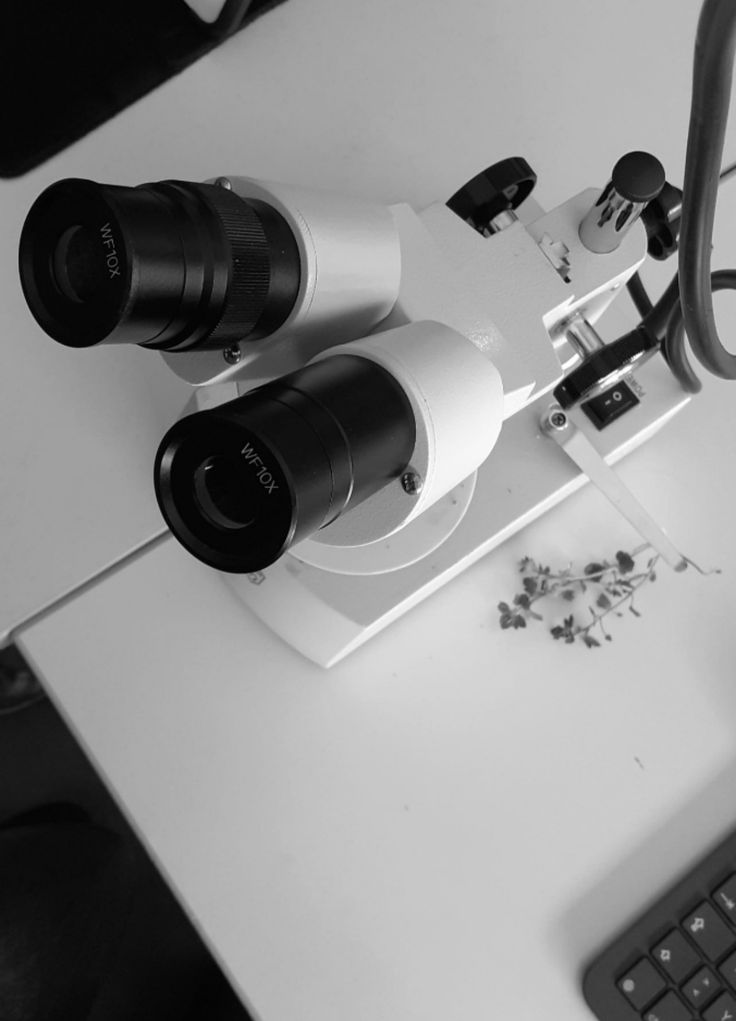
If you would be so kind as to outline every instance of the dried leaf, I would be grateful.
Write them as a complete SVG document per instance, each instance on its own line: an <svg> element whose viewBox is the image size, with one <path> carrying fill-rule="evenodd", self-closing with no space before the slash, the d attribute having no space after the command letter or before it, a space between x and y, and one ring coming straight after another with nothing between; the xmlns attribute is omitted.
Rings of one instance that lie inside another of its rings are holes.
<svg viewBox="0 0 736 1021"><path fill-rule="evenodd" d="M593 562L584 567L584 575L594 577L599 576L605 571L605 565L600 563Z"/></svg>
<svg viewBox="0 0 736 1021"><path fill-rule="evenodd" d="M529 577L525 577L523 580L523 586L527 594L531 596L537 592L538 585L536 579Z"/></svg>
<svg viewBox="0 0 736 1021"><path fill-rule="evenodd" d="M585 645L589 648L598 647L600 646L600 642L592 636L586 633L582 636Z"/></svg>
<svg viewBox="0 0 736 1021"><path fill-rule="evenodd" d="M635 567L635 563L631 555L623 551L617 551L616 556L618 567L622 574L631 573Z"/></svg>
<svg viewBox="0 0 736 1021"><path fill-rule="evenodd" d="M505 602L503 601L498 603L498 610L503 614L510 613L510 606Z"/></svg>
<svg viewBox="0 0 736 1021"><path fill-rule="evenodd" d="M576 594L574 590L570 589L563 589L560 594L565 601L571 601L575 599Z"/></svg>
<svg viewBox="0 0 736 1021"><path fill-rule="evenodd" d="M611 607L611 601L605 593L601 593L598 597L596 601L597 606L603 609L607 609Z"/></svg>

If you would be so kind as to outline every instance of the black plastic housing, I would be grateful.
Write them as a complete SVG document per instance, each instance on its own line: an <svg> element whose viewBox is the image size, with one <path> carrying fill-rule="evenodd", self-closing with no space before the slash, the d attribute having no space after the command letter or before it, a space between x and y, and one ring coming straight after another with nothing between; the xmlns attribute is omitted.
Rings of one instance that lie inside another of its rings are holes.
<svg viewBox="0 0 736 1021"><path fill-rule="evenodd" d="M642 217L648 236L648 254L656 260L663 261L675 253L678 249L682 210L682 190L666 182L659 195L647 205L643 212Z"/></svg>
<svg viewBox="0 0 736 1021"><path fill-rule="evenodd" d="M585 399L595 387L603 383L615 373L634 367L659 349L659 342L644 326L640 326L586 357L582 363L571 371L554 389L553 396L563 409L568 409Z"/></svg>
<svg viewBox="0 0 736 1021"><path fill-rule="evenodd" d="M390 373L367 358L342 354L324 358L217 408L183 418L170 429L159 446L154 469L156 494L164 519L183 546L204 563L226 572L249 573L268 567L298 541L309 536L401 475L411 459L416 439L416 423L408 396Z"/></svg>

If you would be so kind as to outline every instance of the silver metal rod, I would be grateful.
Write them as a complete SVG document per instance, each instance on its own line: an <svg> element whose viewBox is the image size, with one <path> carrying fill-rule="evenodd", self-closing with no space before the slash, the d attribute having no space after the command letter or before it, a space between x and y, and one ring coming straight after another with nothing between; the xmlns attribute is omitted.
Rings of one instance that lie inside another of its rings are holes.
<svg viewBox="0 0 736 1021"><path fill-rule="evenodd" d="M568 341L579 355L584 358L596 352L605 346L605 343L592 325L580 315L566 325L565 330Z"/></svg>
<svg viewBox="0 0 736 1021"><path fill-rule="evenodd" d="M581 430L577 428L564 411L558 405L552 405L541 421L542 430L559 445L576 465L663 559L678 572L687 568L687 561L659 526L607 463Z"/></svg>

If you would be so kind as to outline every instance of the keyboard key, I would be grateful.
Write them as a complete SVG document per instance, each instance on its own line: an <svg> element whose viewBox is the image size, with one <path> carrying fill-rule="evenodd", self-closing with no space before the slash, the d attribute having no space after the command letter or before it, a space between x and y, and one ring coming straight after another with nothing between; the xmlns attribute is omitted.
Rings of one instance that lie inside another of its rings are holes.
<svg viewBox="0 0 736 1021"><path fill-rule="evenodd" d="M668 992L663 998L643 1015L644 1021L692 1021L692 1013L689 1008L685 1007L678 997L673 992Z"/></svg>
<svg viewBox="0 0 736 1021"><path fill-rule="evenodd" d="M732 920L736 920L736 874L734 874L714 892L713 898L719 908Z"/></svg>
<svg viewBox="0 0 736 1021"><path fill-rule="evenodd" d="M736 953L733 953L724 961L718 969L721 975L731 986L736 988Z"/></svg>
<svg viewBox="0 0 736 1021"><path fill-rule="evenodd" d="M711 961L715 961L736 946L736 937L733 932L719 916L712 905L704 901L696 909L693 913L683 920L683 925L693 940Z"/></svg>
<svg viewBox="0 0 736 1021"><path fill-rule="evenodd" d="M653 957L674 982L679 984L690 975L701 965L702 961L692 946L678 930L672 930L651 951Z"/></svg>
<svg viewBox="0 0 736 1021"><path fill-rule="evenodd" d="M682 993L692 1006L699 1008L708 1003L722 988L721 983L710 969L704 967L682 986Z"/></svg>
<svg viewBox="0 0 736 1021"><path fill-rule="evenodd" d="M646 1007L659 995L666 989L666 983L648 959L641 959L618 983L619 988L634 1008L640 1010Z"/></svg>
<svg viewBox="0 0 736 1021"><path fill-rule="evenodd" d="M644 908L637 918L587 965L582 983L585 1000L598 1021L670 1021L668 1012L680 1021L736 1021L736 906L736 866L736 825L717 846L711 848L654 901ZM666 985L644 1007L635 1007L629 997L644 999L658 983L655 977L650 987L645 981L648 972L637 971L648 961ZM627 994L621 987L627 978L632 982Z"/></svg>
<svg viewBox="0 0 736 1021"><path fill-rule="evenodd" d="M724 993L708 1008L704 1011L702 1015L705 1021L736 1021L736 1001L730 993Z"/></svg>

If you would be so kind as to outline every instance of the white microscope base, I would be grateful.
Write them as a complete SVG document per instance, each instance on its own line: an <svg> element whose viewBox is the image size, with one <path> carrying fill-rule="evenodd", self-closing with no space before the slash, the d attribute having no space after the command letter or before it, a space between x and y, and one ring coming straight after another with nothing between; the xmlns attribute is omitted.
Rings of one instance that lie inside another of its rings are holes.
<svg viewBox="0 0 736 1021"><path fill-rule="evenodd" d="M506 422L494 450L478 472L475 492L460 526L433 553L407 568L371 576L339 574L307 565L292 552L265 571L252 575L222 575L238 596L265 624L306 657L325 667L332 666L495 547L588 481L561 449L541 432L538 421L553 399L548 394ZM578 409L570 416L611 464L641 444L670 419L689 399L660 360L655 358L637 372L634 387L640 392L641 403L599 432Z"/></svg>

